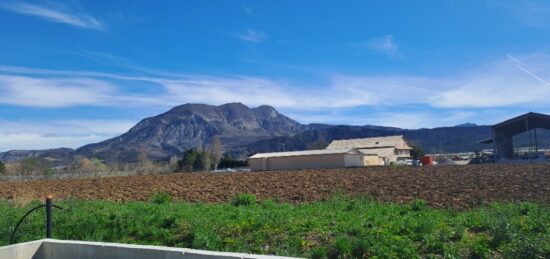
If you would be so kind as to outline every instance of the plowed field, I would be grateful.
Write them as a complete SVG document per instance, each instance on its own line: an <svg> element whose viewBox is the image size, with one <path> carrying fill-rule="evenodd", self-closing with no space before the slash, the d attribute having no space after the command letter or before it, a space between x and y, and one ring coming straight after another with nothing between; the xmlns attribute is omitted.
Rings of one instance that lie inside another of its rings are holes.
<svg viewBox="0 0 550 259"><path fill-rule="evenodd" d="M407 167L376 167L349 169L336 169L217 174L211 173L186 173L163 175L135 176L72 180L48 180L16 183L12 182L0 183L0 199L17 199L23 197L41 198L51 193L56 199L73 197L88 199L105 199L117 201L147 200L153 191L163 191L171 193L175 200L210 202L226 202L239 193L252 193L260 199L272 198L280 201L299 202L322 200L326 199L336 192L357 196L368 196L383 201L407 202L413 199L425 199L432 207L448 207L462 209L494 201L531 201L550 204L550 165L538 165L479 165L457 166Z"/></svg>

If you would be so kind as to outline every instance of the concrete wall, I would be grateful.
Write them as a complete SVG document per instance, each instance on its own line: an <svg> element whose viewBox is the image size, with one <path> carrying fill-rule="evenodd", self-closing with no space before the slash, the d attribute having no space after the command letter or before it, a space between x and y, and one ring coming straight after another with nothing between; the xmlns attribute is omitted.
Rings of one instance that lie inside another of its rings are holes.
<svg viewBox="0 0 550 259"><path fill-rule="evenodd" d="M49 239L42 240L4 247L0 247L0 258L19 259L70 259L74 258L85 259L105 259L109 258L130 259L235 259L239 258L243 259L254 258L262 259L277 258L286 258L284 257L256 255L241 253L234 253L207 251L182 248L177 248L154 246L133 245L113 243L74 241L69 241Z"/></svg>
<svg viewBox="0 0 550 259"><path fill-rule="evenodd" d="M25 259L38 258L34 256L41 247L43 242L41 240L29 242L13 245L8 246L0 247L0 258L13 259Z"/></svg>

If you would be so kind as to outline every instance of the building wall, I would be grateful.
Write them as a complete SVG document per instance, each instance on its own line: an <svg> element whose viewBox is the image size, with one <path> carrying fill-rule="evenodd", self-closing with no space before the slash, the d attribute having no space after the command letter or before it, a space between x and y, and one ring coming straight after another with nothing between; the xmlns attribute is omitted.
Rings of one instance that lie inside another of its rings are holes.
<svg viewBox="0 0 550 259"><path fill-rule="evenodd" d="M360 167L365 165L362 158L362 155L358 154L346 154L344 155L345 167Z"/></svg>
<svg viewBox="0 0 550 259"><path fill-rule="evenodd" d="M249 164L251 171L256 171L267 170L265 169L264 168L264 158L250 158L249 160Z"/></svg>
<svg viewBox="0 0 550 259"><path fill-rule="evenodd" d="M396 149L396 153L397 153L395 160L396 159L395 161L402 159L410 159L410 150L406 149Z"/></svg>
<svg viewBox="0 0 550 259"><path fill-rule="evenodd" d="M258 158L250 159L249 163L251 171L272 170L281 170L304 169L334 168L340 168L358 166L362 166L361 155L339 154L328 154L326 155L316 155L298 156L280 157Z"/></svg>
<svg viewBox="0 0 550 259"><path fill-rule="evenodd" d="M379 156L375 155L366 155L364 156L363 157L363 162L365 166L379 165L383 165L383 161Z"/></svg>

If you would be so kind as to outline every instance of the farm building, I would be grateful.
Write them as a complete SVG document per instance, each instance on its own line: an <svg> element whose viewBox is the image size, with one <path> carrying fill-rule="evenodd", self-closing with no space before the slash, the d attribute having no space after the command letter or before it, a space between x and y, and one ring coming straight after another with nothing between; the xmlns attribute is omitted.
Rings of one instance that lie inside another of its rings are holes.
<svg viewBox="0 0 550 259"><path fill-rule="evenodd" d="M538 113L530 112L525 114L518 116L492 126L492 138L486 139L478 142L478 143L489 144L493 144L495 160L497 162L504 162L517 159L532 159L542 157L544 157L544 154L540 154L539 145L540 140L537 133L537 129L550 130L550 115ZM517 147L513 138L525 132L528 136L528 141L527 152L521 152L523 155L518 154L521 153L515 151L521 147Z"/></svg>
<svg viewBox="0 0 550 259"><path fill-rule="evenodd" d="M410 148L402 136L384 137L341 140L334 140L326 149L318 150L284 152L270 153L261 153L251 156L249 160L251 171L270 170L303 169L357 167L375 165L388 165L393 162L410 158Z"/></svg>
<svg viewBox="0 0 550 259"><path fill-rule="evenodd" d="M397 162L401 160L410 159L410 151L412 148L408 145L403 136L399 135L400 136L394 136L380 137L356 139L339 140L335 140L331 142L327 149L353 148L358 150L363 156L364 165L388 165L393 162Z"/></svg>
<svg viewBox="0 0 550 259"><path fill-rule="evenodd" d="M350 148L340 148L338 149L308 150L306 151L279 152L273 153L261 153L251 156L249 160L251 171L280 170L303 169L328 168L338 168L363 166L362 155L356 149Z"/></svg>

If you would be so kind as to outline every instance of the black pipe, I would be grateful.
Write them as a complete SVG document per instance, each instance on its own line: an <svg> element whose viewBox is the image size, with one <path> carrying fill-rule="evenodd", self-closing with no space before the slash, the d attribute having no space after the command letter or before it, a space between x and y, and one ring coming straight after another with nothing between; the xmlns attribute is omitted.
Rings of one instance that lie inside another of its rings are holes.
<svg viewBox="0 0 550 259"><path fill-rule="evenodd" d="M45 206L46 205L40 205L36 207L27 212L19 221L16 226L10 238L10 244L12 243L15 236L15 234L19 226L22 222L29 214L38 209Z"/></svg>
<svg viewBox="0 0 550 259"><path fill-rule="evenodd" d="M51 232L52 234L52 208L54 207L60 209L64 209L54 204L53 204L51 196L46 197L46 204L43 204L36 207L30 210L20 219L11 235L9 243L12 244L17 230L20 225L27 216L36 210L43 207L46 207L46 232L47 238L51 238L52 237Z"/></svg>
<svg viewBox="0 0 550 259"><path fill-rule="evenodd" d="M49 195L46 199L46 237L48 238L52 238L52 197L50 196Z"/></svg>

